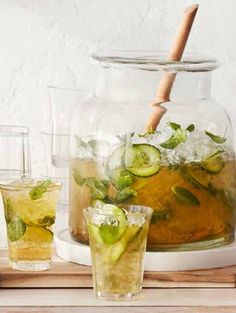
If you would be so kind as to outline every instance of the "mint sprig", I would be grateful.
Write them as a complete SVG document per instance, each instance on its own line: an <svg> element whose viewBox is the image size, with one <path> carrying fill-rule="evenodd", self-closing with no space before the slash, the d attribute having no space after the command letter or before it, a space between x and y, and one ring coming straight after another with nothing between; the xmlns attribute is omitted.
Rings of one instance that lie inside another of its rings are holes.
<svg viewBox="0 0 236 313"><path fill-rule="evenodd" d="M118 192L114 199L114 202L117 203L121 203L130 198L136 196L136 191L129 187L125 188L119 191Z"/></svg>
<svg viewBox="0 0 236 313"><path fill-rule="evenodd" d="M42 198L43 195L46 191L50 184L52 184L51 178L47 180L43 181L37 185L38 186L32 188L29 194L31 199L34 200L36 200Z"/></svg>

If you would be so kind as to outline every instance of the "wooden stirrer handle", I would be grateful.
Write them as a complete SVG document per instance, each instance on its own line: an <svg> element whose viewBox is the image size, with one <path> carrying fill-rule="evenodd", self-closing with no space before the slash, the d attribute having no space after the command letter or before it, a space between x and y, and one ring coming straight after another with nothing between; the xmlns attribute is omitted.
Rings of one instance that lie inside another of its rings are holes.
<svg viewBox="0 0 236 313"><path fill-rule="evenodd" d="M162 103L170 101L169 97L176 77L176 73L165 73L161 79L159 85L157 89L156 98L154 104L151 104L155 107L150 118L145 127L145 131L156 130L156 128L159 123L161 118L166 111L166 109L159 105ZM184 12L183 18L174 40L173 44L168 57L168 61L180 61L182 57L195 17L198 9L198 5L196 4L187 8Z"/></svg>

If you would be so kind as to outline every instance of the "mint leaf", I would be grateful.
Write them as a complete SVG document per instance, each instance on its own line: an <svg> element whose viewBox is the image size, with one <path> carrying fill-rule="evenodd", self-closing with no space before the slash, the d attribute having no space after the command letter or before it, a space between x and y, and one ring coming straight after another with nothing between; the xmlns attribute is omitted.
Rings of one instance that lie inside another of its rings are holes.
<svg viewBox="0 0 236 313"><path fill-rule="evenodd" d="M181 129L181 126L179 124L172 122L168 122L168 124L172 129L176 131L176 130Z"/></svg>
<svg viewBox="0 0 236 313"><path fill-rule="evenodd" d="M45 216L45 217L39 220L37 220L37 225L43 227L49 227L55 223L55 216Z"/></svg>
<svg viewBox="0 0 236 313"><path fill-rule="evenodd" d="M190 124L186 129L187 131L192 132L195 130L195 125L194 124Z"/></svg>
<svg viewBox="0 0 236 313"><path fill-rule="evenodd" d="M222 144L227 140L226 138L219 136L213 134L207 131L205 131L205 134L212 139L215 143Z"/></svg>
<svg viewBox="0 0 236 313"><path fill-rule="evenodd" d="M108 185L103 183L103 182L93 177L88 177L90 178L86 178L84 184L90 188L92 195L93 199L97 199L102 200L106 197L108 190Z"/></svg>
<svg viewBox="0 0 236 313"><path fill-rule="evenodd" d="M191 205L197 206L200 205L200 202L196 196L191 192L185 188L176 186L172 187L171 188L172 192L174 193L178 200L182 201L183 202L187 203Z"/></svg>
<svg viewBox="0 0 236 313"><path fill-rule="evenodd" d="M8 239L12 242L19 240L24 234L26 230L26 225L21 218L17 217L14 221L11 222L7 225L7 229Z"/></svg>
<svg viewBox="0 0 236 313"><path fill-rule="evenodd" d="M3 199L4 207L5 218L7 223L13 221L15 217L15 213L16 214L12 204L12 201L9 199Z"/></svg>
<svg viewBox="0 0 236 313"><path fill-rule="evenodd" d="M121 203L126 200L134 196L136 196L136 191L131 188L127 187L128 188L125 188L119 191L118 192L114 200L115 203Z"/></svg>
<svg viewBox="0 0 236 313"><path fill-rule="evenodd" d="M85 180L86 179L82 178L78 170L77 169L73 169L73 176L76 183L77 184L80 186L82 186L84 184Z"/></svg>
<svg viewBox="0 0 236 313"><path fill-rule="evenodd" d="M184 143L186 140L186 131L178 128L178 129L174 131L174 132L170 138L164 142L160 144L160 146L166 149L172 149L176 148L179 144Z"/></svg>
<svg viewBox="0 0 236 313"><path fill-rule="evenodd" d="M36 187L32 188L29 194L31 199L34 200L40 199L46 191L50 184L52 184L51 179L47 179L49 180L46 180L38 184Z"/></svg>
<svg viewBox="0 0 236 313"><path fill-rule="evenodd" d="M85 143L79 136L75 135L76 141L77 143L77 147L83 147L81 148L87 149L89 146L89 144Z"/></svg>
<svg viewBox="0 0 236 313"><path fill-rule="evenodd" d="M123 168L118 168L111 170L109 175L112 183L116 188L116 189L120 189L119 190L129 186L132 184L133 180L132 174L130 172Z"/></svg>
<svg viewBox="0 0 236 313"><path fill-rule="evenodd" d="M174 214L174 213L173 209L161 209L163 210L154 211L152 215L151 222L153 224L154 224L159 221L162 220L162 221L166 221L172 218Z"/></svg>
<svg viewBox="0 0 236 313"><path fill-rule="evenodd" d="M124 171L121 171L120 175L117 180L116 184L118 189L122 189L127 187L131 185L133 181L132 175L126 170L122 170Z"/></svg>

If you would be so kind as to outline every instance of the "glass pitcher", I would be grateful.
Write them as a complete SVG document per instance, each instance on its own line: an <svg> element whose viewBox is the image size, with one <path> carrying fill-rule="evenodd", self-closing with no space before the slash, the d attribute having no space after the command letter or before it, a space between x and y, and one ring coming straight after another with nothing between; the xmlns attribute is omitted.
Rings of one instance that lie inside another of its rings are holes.
<svg viewBox="0 0 236 313"><path fill-rule="evenodd" d="M231 122L223 107L213 101L210 95L211 72L219 66L218 61L199 55L188 55L180 62L168 62L165 53L157 56L155 52L114 51L107 53L100 53L93 56L100 67L100 71L94 96L79 106L72 120L71 135L69 213L69 226L71 235L76 241L87 244L88 238L85 220L83 216L83 209L92 205L98 206L104 203L112 203L124 208L127 204L137 204L151 207L154 211L150 225L147 247L148 251L170 251L203 249L222 246L234 241L235 223L235 201L236 197L235 160ZM166 111L156 129L145 131L145 126L153 114L154 109L153 104L158 84L167 72L176 75L171 94L171 100L162 104L162 109Z"/></svg>

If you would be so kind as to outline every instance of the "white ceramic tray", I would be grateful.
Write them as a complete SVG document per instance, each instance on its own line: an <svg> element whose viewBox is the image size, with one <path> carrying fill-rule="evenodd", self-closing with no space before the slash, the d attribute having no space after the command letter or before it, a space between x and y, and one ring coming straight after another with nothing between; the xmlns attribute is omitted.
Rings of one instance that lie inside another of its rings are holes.
<svg viewBox="0 0 236 313"><path fill-rule="evenodd" d="M236 241L234 243L220 248L216 248L207 250L175 252L146 252L145 257L145 271L177 271L186 270L205 269L236 265ZM68 261L84 265L91 265L90 252L89 246L80 244L71 239L68 229L65 229L58 232L55 236L55 245L58 256Z"/></svg>

